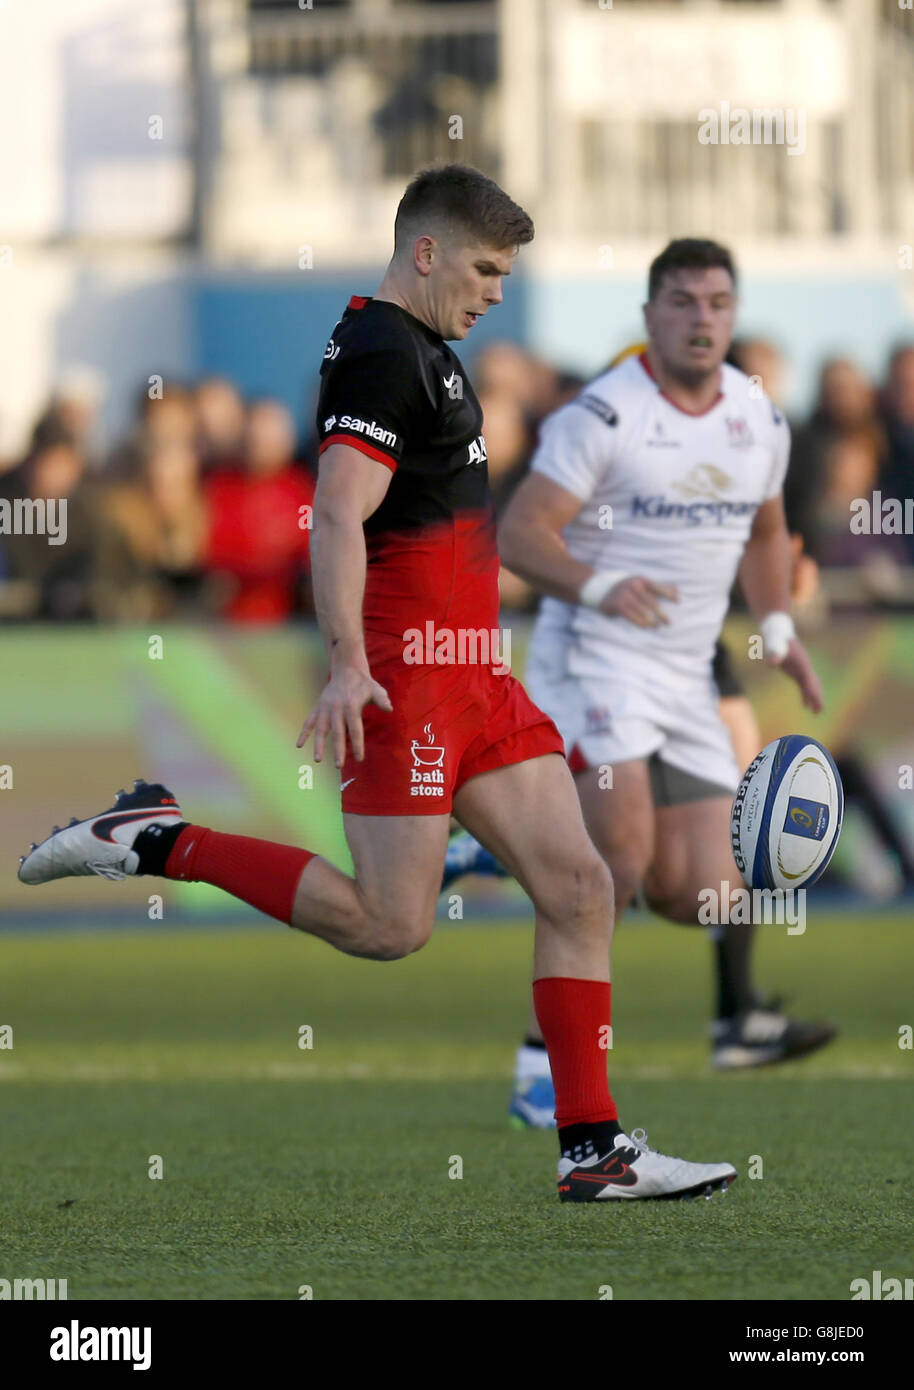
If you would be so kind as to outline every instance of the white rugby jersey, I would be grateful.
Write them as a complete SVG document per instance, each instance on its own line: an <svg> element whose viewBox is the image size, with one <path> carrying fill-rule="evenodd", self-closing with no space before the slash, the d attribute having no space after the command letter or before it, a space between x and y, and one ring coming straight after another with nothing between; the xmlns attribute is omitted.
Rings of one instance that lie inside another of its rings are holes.
<svg viewBox="0 0 914 1390"><path fill-rule="evenodd" d="M569 674L600 674L616 652L637 654L686 675L705 673L728 606L730 591L759 505L781 492L789 454L789 429L783 416L763 393L756 393L745 373L724 364L718 401L703 414L689 414L665 397L650 373L646 358L630 357L589 384L579 395L544 421L531 467L582 499L581 511L562 533L570 555L597 570L623 571L678 586L679 602L661 600L671 623L655 629L642 629L624 619L549 597L542 600L534 640L557 644Z"/></svg>

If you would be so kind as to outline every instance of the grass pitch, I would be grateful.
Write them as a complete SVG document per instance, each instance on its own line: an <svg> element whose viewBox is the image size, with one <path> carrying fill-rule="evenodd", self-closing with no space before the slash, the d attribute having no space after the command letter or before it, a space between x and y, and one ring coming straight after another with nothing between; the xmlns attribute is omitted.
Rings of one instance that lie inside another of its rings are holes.
<svg viewBox="0 0 914 1390"><path fill-rule="evenodd" d="M797 1014L837 1018L841 1039L814 1058L756 1073L717 1077L709 1074L706 1041L711 955L702 934L643 920L621 927L614 952L614 1044L609 1071L624 1124L647 1129L652 1146L689 1157L732 1160L741 1176L727 1197L681 1203L560 1205L555 1194L555 1135L509 1130L505 1113L513 1055L528 999L530 925L443 925L425 951L401 963L362 963L272 924L184 932L150 924L146 932L0 936L0 1023L13 1026L14 1047L0 1052L1 1277L67 1278L70 1299L297 1299L306 1285L316 1299L598 1299L608 1284L617 1299L846 1299L855 1276L909 1274L911 1218L909 1112L914 1053L899 1046L899 1030L912 1019L910 923L903 917L811 919L805 937L762 928L758 954L762 982L795 993Z"/></svg>

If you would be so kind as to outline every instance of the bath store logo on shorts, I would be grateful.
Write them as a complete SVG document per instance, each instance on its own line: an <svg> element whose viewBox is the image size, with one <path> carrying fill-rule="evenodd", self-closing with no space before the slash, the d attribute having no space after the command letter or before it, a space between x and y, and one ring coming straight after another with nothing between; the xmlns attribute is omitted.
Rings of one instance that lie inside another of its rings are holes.
<svg viewBox="0 0 914 1390"><path fill-rule="evenodd" d="M411 740L412 763L410 796L423 796L444 797L444 780L443 763L445 751L444 746L436 743L431 724L426 724L423 730L424 740Z"/></svg>

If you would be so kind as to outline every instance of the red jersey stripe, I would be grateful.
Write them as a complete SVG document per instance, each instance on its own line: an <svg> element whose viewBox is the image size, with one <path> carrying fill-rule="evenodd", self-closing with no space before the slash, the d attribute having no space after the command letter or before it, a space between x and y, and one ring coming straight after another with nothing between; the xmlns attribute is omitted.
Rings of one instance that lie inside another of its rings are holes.
<svg viewBox="0 0 914 1390"><path fill-rule="evenodd" d="M358 450L387 466L392 472L396 472L397 460L355 435L337 433L324 438L319 447L319 455L330 445L336 443L345 444Z"/></svg>

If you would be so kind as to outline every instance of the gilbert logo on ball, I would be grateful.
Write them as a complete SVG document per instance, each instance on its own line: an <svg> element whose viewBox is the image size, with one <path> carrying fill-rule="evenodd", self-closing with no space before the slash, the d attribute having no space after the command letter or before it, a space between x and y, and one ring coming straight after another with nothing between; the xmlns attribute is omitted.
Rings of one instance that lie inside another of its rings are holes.
<svg viewBox="0 0 914 1390"><path fill-rule="evenodd" d="M749 888L794 890L814 884L826 868L834 852L842 824L844 801L842 784L835 762L823 745L805 735L788 735L769 743L751 763L738 787L731 814L731 840L735 860Z"/></svg>

